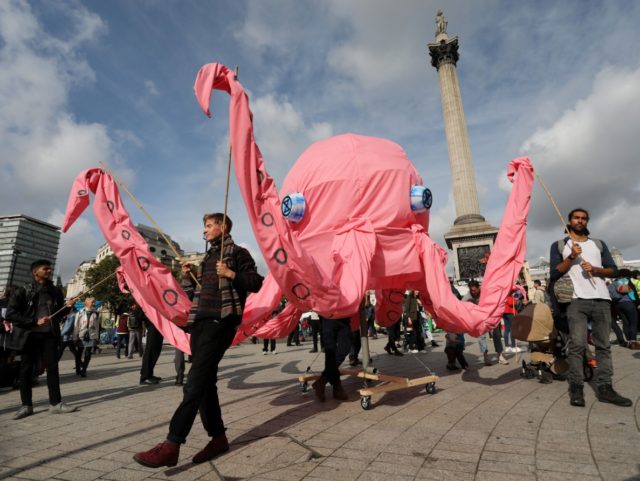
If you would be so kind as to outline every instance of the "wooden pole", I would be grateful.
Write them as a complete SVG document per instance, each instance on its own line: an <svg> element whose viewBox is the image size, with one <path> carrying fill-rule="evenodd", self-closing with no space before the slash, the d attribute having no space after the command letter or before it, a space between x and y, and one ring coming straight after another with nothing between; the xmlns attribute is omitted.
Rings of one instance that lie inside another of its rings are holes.
<svg viewBox="0 0 640 481"><path fill-rule="evenodd" d="M564 230L570 239L575 242L569 229L553 197L548 189L537 172L534 173L539 182L552 204L563 226ZM587 275L588 274L591 284L595 284L592 273L588 271ZM582 256L579 257L582 258Z"/></svg>
<svg viewBox="0 0 640 481"><path fill-rule="evenodd" d="M104 283L116 274L116 271L115 271L109 275L101 280L92 287L82 292L76 296L70 299L76 299L76 300L92 291L93 290L100 285ZM52 318L54 317L58 314L63 310L69 307L65 305L65 306L55 312L48 317Z"/></svg>
<svg viewBox="0 0 640 481"><path fill-rule="evenodd" d="M181 263L184 261L175 248L174 244L168 239L160 227L137 199L129 190L126 186L108 167L105 162L99 161L102 167L130 197L142 212L157 230L173 252L175 256ZM201 287L192 271L190 269L189 274L199 287Z"/></svg>
<svg viewBox="0 0 640 481"><path fill-rule="evenodd" d="M226 232L226 224L228 205L228 199L230 179L231 162L232 158L232 153L231 138L229 142L226 182L226 184L224 203L223 219L222 228L221 242L220 253L220 260L222 263L224 252L224 239ZM236 66L234 72L234 80L238 80L238 66ZM219 282L219 290L222 286L222 280L220 277Z"/></svg>

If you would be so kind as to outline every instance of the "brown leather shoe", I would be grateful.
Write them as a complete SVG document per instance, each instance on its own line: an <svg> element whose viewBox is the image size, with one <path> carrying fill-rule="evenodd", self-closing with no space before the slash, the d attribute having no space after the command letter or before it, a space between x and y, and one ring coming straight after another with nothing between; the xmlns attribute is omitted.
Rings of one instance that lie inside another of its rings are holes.
<svg viewBox="0 0 640 481"><path fill-rule="evenodd" d="M337 382L337 383L333 385L333 395L334 399L345 401L348 400L348 396L346 392L344 390L340 382Z"/></svg>
<svg viewBox="0 0 640 481"><path fill-rule="evenodd" d="M193 457L192 462L195 464L203 463L211 460L217 456L228 451L229 451L229 446L228 441L225 434L223 434L212 438L210 442L199 452Z"/></svg>
<svg viewBox="0 0 640 481"><path fill-rule="evenodd" d="M179 455L180 445L168 441L164 441L146 452L141 452L134 455L133 459L141 465L153 468L164 467L162 466L172 467L177 465Z"/></svg>
<svg viewBox="0 0 640 481"><path fill-rule="evenodd" d="M319 401L324 402L326 398L325 397L325 386L327 382L326 378L325 377L321 375L317 380L312 383L312 386Z"/></svg>

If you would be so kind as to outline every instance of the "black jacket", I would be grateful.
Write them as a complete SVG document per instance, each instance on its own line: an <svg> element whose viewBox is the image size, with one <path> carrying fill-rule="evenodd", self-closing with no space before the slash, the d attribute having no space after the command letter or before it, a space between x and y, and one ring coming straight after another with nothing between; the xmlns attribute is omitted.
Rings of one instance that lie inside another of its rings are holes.
<svg viewBox="0 0 640 481"><path fill-rule="evenodd" d="M61 290L55 286L51 281L41 286L35 282L25 288L16 288L12 293L7 307L6 318L13 326L13 330L8 347L15 350L21 350L26 342L28 336L36 325L36 317L40 296L47 296L51 301L50 312L54 313L64 307L65 303L64 296ZM60 323L66 316L71 308L64 308L51 321L51 327L53 335L60 340Z"/></svg>

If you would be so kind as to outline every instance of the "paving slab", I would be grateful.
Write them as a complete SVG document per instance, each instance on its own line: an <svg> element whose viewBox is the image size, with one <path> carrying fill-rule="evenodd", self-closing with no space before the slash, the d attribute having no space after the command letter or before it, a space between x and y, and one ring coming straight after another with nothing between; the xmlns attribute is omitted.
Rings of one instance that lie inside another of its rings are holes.
<svg viewBox="0 0 640 481"><path fill-rule="evenodd" d="M520 362L529 355L509 355L510 365L484 366L476 341L470 338L465 354L472 368L454 374L446 370L443 347L431 348L426 353L389 356L383 350L386 338L370 341L374 364L381 373L412 378L424 376L431 370L440 376L436 394L428 394L421 386L373 396L371 409L363 411L357 391L363 384L357 377L343 377L343 384L351 399L344 403L332 399L328 388L326 403L317 402L312 390L303 391L296 377L308 370L318 373L323 367L323 357L309 353L310 343L289 347L279 342L277 355L262 355L261 346L248 343L230 349L220 366L218 387L231 450L208 464L193 465L190 458L209 440L198 418L182 451L176 468L151 469L139 465L132 460L133 453L148 449L165 438L170 417L182 398L181 388L174 385L173 348L165 346L154 373L164 379L156 386L139 386L140 358L118 360L109 348L92 358L86 379L75 376L72 360L64 358L60 363L61 385L64 401L79 408L75 414L49 415L45 377L34 389L35 415L16 421L11 418L19 406L19 391L0 392L0 479L89 481L194 480L329 480L334 481L513 480L640 481L640 355L618 346L612 347L616 389L634 400L634 406L626 409L597 402L593 386L585 386L587 406L581 409L569 406L566 382L543 384L520 376Z"/></svg>

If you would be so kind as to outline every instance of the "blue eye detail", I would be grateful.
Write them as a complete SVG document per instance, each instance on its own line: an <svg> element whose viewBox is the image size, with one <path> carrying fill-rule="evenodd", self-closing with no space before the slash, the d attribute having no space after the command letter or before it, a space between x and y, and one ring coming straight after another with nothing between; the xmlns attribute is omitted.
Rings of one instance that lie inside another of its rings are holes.
<svg viewBox="0 0 640 481"><path fill-rule="evenodd" d="M298 223L303 219L305 211L306 203L303 194L299 193L293 193L285 196L281 204L281 210L284 217L292 223Z"/></svg>
<svg viewBox="0 0 640 481"><path fill-rule="evenodd" d="M417 212L422 212L430 209L433 200L431 190L421 185L416 185L411 187L410 195L411 203L411 207L412 211Z"/></svg>

